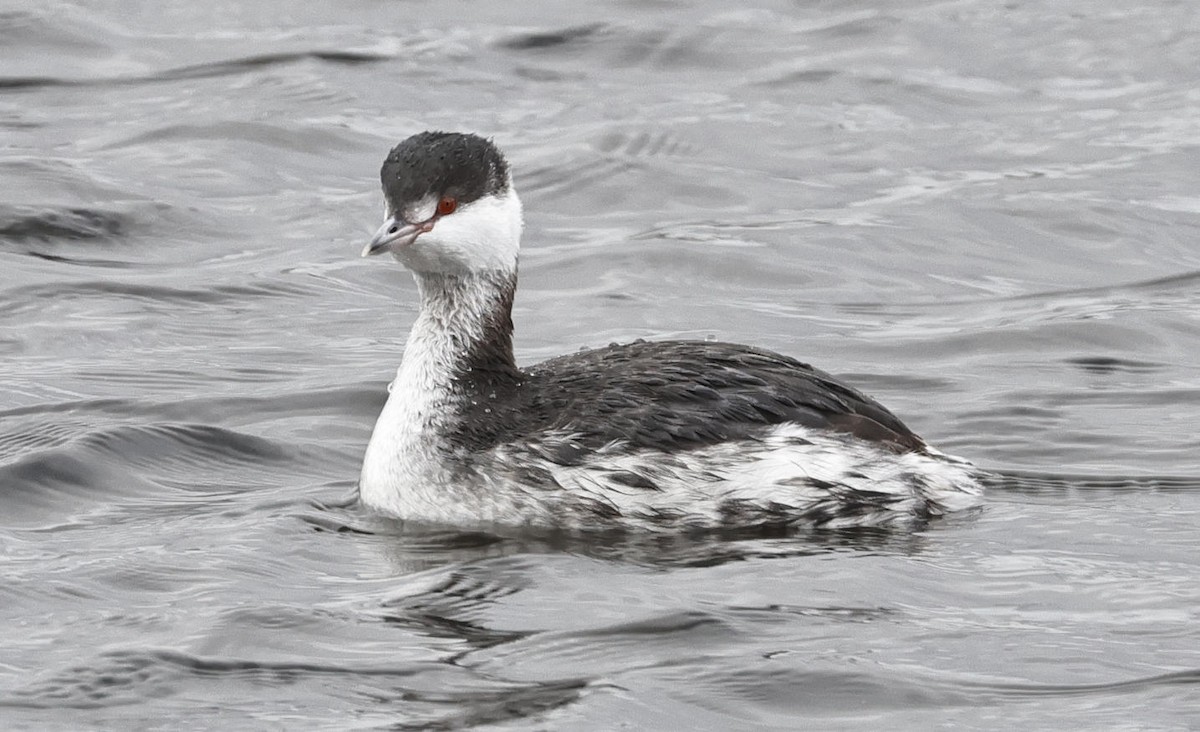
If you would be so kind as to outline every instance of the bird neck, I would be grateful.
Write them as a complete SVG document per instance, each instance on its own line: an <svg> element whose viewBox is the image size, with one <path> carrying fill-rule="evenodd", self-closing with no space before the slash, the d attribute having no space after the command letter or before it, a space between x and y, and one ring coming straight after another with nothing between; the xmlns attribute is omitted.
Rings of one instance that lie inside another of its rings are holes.
<svg viewBox="0 0 1200 732"><path fill-rule="evenodd" d="M452 381L464 378L490 380L516 377L518 373L513 355L511 310L516 286L516 271L496 270L464 274L421 273L415 276L421 300L420 311L406 347L402 372L412 366L414 372L421 372L424 377L447 385Z"/></svg>

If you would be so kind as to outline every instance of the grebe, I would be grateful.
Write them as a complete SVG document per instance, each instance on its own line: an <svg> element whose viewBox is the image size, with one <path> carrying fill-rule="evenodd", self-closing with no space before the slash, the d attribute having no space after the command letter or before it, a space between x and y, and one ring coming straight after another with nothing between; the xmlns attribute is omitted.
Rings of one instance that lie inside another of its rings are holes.
<svg viewBox="0 0 1200 732"><path fill-rule="evenodd" d="M513 360L511 311L516 284L522 209L506 159L491 142L473 134L424 132L405 139L388 154L381 171L387 219L363 251L363 257L388 252L413 272L421 303L396 376L365 453L358 489L364 505L394 517L432 523L524 525L580 529L622 527L667 530L748 526L837 526L898 524L976 505L980 500L979 472L966 461L936 452L882 405L824 372L786 356L753 347L708 341L636 342L574 353L520 369Z"/></svg>

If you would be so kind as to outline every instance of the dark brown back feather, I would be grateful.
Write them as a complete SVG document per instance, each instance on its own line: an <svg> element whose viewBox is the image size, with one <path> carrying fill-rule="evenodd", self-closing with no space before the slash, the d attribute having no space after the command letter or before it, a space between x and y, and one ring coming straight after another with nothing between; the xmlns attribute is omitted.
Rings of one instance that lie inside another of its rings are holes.
<svg viewBox="0 0 1200 732"><path fill-rule="evenodd" d="M787 422L849 434L899 452L923 449L924 442L881 404L828 374L787 356L747 346L699 341L640 341L575 353L542 362L517 375L477 364L460 379L468 394L454 438L463 447L482 450L501 443L525 443L534 434L553 431L577 433L576 446L591 450L619 440L634 448L680 450L758 435L768 426ZM574 448L560 448L571 453L546 458L567 464L578 457Z"/></svg>

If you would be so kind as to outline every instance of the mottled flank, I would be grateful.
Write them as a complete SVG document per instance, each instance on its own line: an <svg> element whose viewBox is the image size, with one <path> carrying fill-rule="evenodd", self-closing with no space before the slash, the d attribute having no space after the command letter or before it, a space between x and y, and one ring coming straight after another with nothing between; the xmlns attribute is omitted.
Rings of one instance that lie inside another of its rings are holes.
<svg viewBox="0 0 1200 732"><path fill-rule="evenodd" d="M760 429L750 437L666 453L617 441L593 453L585 464L547 467L557 489L552 496L524 493L541 507L527 516L530 523L549 523L585 528L601 527L617 518L622 525L655 530L749 526L873 526L903 524L976 505L981 491L973 468L963 461L924 451L895 452L887 447L848 435L787 423ZM505 444L480 453L458 452L458 459L473 468L453 489L460 505L474 503L472 510L484 514L505 515L504 495L513 489L503 482L520 475L523 465L537 464L539 443L576 439L574 435L535 434L524 443Z"/></svg>

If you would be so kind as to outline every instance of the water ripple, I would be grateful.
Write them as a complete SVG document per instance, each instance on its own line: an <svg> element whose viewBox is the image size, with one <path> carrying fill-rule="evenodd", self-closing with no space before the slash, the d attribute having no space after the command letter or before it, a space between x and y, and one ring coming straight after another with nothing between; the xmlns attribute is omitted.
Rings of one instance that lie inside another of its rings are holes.
<svg viewBox="0 0 1200 732"><path fill-rule="evenodd" d="M148 305L155 304L198 308L207 312L210 307L216 305L244 304L248 300L267 298L289 298L303 294L307 291L296 285L283 282L265 282L249 284L221 284L203 288L160 285L110 280L77 281L69 284L41 284L9 288L0 301L0 313L11 315L42 311L48 303L57 306L76 300L92 300L110 303L113 298L143 301Z"/></svg>
<svg viewBox="0 0 1200 732"><path fill-rule="evenodd" d="M527 31L511 35L498 41L497 45L502 48L517 51L527 51L551 49L578 44L593 39L605 30L606 25L601 22L556 30L540 31Z"/></svg>
<svg viewBox="0 0 1200 732"><path fill-rule="evenodd" d="M41 423L25 421L9 435L0 436L0 485L4 486L2 499L8 520L21 523L59 519L62 511L97 505L121 496L143 495L170 502L170 492L193 490L195 474L202 471L214 476L236 472L240 485L249 487L253 473L271 473L275 467L294 459L294 453L269 440L214 425L176 423L121 425L78 432L84 422L72 420L76 424L45 421Z"/></svg>
<svg viewBox="0 0 1200 732"><path fill-rule="evenodd" d="M171 68L151 73L92 78L78 78L47 76L0 76L0 90L29 91L43 88L133 85L242 75L251 70L290 65L309 59L334 64L358 65L390 60L395 54L366 51L334 50L311 50L305 51L260 54Z"/></svg>
<svg viewBox="0 0 1200 732"><path fill-rule="evenodd" d="M27 207L0 206L0 240L19 242L30 240L42 241L59 239L74 240L104 239L109 240L120 238L130 226L131 218L127 213L80 207L54 207L40 210Z"/></svg>
<svg viewBox="0 0 1200 732"><path fill-rule="evenodd" d="M304 698L333 683L359 699L369 699L381 706L376 716L386 714L391 729L462 728L522 719L574 702L588 685L579 679L533 684L491 680L466 670L440 664L412 662L383 666L351 666L293 661L263 661L224 657L205 657L168 649L134 649L107 651L91 662L56 671L0 699L0 707L15 709L94 709L140 703L153 698L160 705L187 704L199 695L223 706L239 707L270 691L280 708L305 706Z"/></svg>

